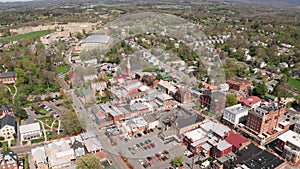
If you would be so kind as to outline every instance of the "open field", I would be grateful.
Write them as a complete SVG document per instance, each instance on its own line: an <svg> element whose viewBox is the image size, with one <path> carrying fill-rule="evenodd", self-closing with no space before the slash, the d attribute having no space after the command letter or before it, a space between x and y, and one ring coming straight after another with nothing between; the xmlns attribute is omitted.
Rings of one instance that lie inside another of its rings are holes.
<svg viewBox="0 0 300 169"><path fill-rule="evenodd" d="M34 38L43 36L51 33L55 31L52 30L44 30L40 31L32 32L24 34L20 34L12 36L11 36L0 38L0 42L3 42L14 41L26 38Z"/></svg>
<svg viewBox="0 0 300 169"><path fill-rule="evenodd" d="M300 90L300 80L298 79L290 78L288 82L290 86L298 90L299 92Z"/></svg>

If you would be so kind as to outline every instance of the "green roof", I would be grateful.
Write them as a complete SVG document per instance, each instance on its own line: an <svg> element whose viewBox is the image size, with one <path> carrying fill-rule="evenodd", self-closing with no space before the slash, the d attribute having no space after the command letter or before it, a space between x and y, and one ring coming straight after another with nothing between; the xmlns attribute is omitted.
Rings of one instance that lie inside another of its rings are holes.
<svg viewBox="0 0 300 169"><path fill-rule="evenodd" d="M277 97L270 94L265 94L265 98L266 97L270 99L275 100Z"/></svg>
<svg viewBox="0 0 300 169"><path fill-rule="evenodd" d="M165 78L169 78L169 74L165 73L161 75L163 76L161 77Z"/></svg>

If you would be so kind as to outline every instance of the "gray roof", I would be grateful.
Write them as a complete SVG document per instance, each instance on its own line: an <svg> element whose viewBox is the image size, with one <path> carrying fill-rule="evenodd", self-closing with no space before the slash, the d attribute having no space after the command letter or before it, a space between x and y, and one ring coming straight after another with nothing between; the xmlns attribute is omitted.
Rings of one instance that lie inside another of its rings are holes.
<svg viewBox="0 0 300 169"><path fill-rule="evenodd" d="M176 127L179 129L184 128L184 127L192 125L196 123L202 122L204 119L204 117L203 117L198 114L194 114L192 115L187 118L180 118L177 120Z"/></svg>
<svg viewBox="0 0 300 169"><path fill-rule="evenodd" d="M13 105L9 104L5 104L0 107L0 112L10 111L13 107Z"/></svg>
<svg viewBox="0 0 300 169"><path fill-rule="evenodd" d="M91 89L87 88L83 88L81 91L82 95L86 97L87 96L89 96L93 94L93 91Z"/></svg>
<svg viewBox="0 0 300 169"><path fill-rule="evenodd" d="M13 126L14 128L16 124L15 117L10 115L5 115L0 121L1 128L2 128L6 125Z"/></svg>
<svg viewBox="0 0 300 169"><path fill-rule="evenodd" d="M223 151L227 149L232 146L232 145L225 140L221 140L217 145L217 149L221 151Z"/></svg>
<svg viewBox="0 0 300 169"><path fill-rule="evenodd" d="M88 43L94 43L107 44L109 42L110 38L111 37L101 34L93 34L95 35L91 35L87 37L87 38L82 41L83 44Z"/></svg>
<svg viewBox="0 0 300 169"><path fill-rule="evenodd" d="M6 78L15 77L16 75L16 73L14 72L7 72L3 73L0 73L0 78Z"/></svg>

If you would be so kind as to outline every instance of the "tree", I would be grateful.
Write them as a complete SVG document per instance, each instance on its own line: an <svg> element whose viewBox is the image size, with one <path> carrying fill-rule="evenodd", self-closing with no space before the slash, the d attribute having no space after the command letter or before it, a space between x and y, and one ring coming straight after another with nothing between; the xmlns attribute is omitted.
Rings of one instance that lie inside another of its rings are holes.
<svg viewBox="0 0 300 169"><path fill-rule="evenodd" d="M100 164L100 162L96 155L92 154L88 154L90 155L87 155L77 158L76 162L77 168L78 169L103 169L103 168Z"/></svg>
<svg viewBox="0 0 300 169"><path fill-rule="evenodd" d="M79 133L82 131L82 127L77 117L77 114L74 112L68 112L70 113L66 113L62 115L62 119L61 120L62 126L66 133L67 134L71 134L71 135Z"/></svg>
<svg viewBox="0 0 300 169"><path fill-rule="evenodd" d="M235 95L233 94L228 94L230 95L226 96L226 106L228 107L236 105L238 102L238 101Z"/></svg>
<svg viewBox="0 0 300 169"><path fill-rule="evenodd" d="M262 97L266 94L267 90L267 86L263 83L259 83L255 86L254 91L254 95L261 97Z"/></svg>
<svg viewBox="0 0 300 169"><path fill-rule="evenodd" d="M172 163L178 167L184 162L184 157L182 156L177 156L173 159Z"/></svg>

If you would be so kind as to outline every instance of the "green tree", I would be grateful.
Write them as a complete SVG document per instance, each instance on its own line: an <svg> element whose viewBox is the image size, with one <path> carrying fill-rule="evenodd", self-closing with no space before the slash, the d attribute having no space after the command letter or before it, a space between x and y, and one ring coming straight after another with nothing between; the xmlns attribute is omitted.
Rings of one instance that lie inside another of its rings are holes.
<svg viewBox="0 0 300 169"><path fill-rule="evenodd" d="M76 160L77 169L103 169L102 165L100 165L100 162L96 155L92 154L88 154L90 155L86 155L78 158Z"/></svg>
<svg viewBox="0 0 300 169"><path fill-rule="evenodd" d="M235 95L234 94L230 94L226 96L226 105L227 107L235 105L239 102L238 101Z"/></svg>
<svg viewBox="0 0 300 169"><path fill-rule="evenodd" d="M184 162L184 157L182 156L177 156L173 159L172 163L178 167Z"/></svg>
<svg viewBox="0 0 300 169"><path fill-rule="evenodd" d="M79 133L82 131L82 127L77 117L77 114L74 112L68 112L70 113L66 113L62 115L62 119L61 120L62 126L66 133L67 134L71 134L71 135Z"/></svg>
<svg viewBox="0 0 300 169"><path fill-rule="evenodd" d="M261 97L263 97L267 92L267 86L263 83L259 83L255 86L254 91L254 95Z"/></svg>

